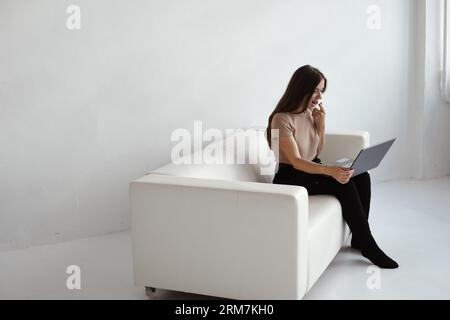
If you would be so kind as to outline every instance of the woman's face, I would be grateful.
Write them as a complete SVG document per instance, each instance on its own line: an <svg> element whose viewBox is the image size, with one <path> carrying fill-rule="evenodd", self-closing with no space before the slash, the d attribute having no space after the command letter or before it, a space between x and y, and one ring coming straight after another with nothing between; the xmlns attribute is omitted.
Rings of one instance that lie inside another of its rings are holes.
<svg viewBox="0 0 450 320"><path fill-rule="evenodd" d="M315 90L308 104L308 108L311 109L318 105L318 104L322 98L323 90L324 92L325 81L322 79L315 89Z"/></svg>

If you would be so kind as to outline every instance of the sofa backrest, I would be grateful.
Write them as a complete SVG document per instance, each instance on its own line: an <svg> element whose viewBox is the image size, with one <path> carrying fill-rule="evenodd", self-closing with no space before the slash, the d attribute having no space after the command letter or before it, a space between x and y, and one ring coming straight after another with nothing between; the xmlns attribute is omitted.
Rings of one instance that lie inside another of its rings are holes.
<svg viewBox="0 0 450 320"><path fill-rule="evenodd" d="M273 179L277 164L275 155L269 147L265 135L265 128L255 128L236 130L233 134L226 136L222 141L214 141L201 150L180 158L179 161L185 163L169 163L148 173L180 176L197 178L227 180L259 182L271 183ZM202 159L201 163L196 163L195 159Z"/></svg>

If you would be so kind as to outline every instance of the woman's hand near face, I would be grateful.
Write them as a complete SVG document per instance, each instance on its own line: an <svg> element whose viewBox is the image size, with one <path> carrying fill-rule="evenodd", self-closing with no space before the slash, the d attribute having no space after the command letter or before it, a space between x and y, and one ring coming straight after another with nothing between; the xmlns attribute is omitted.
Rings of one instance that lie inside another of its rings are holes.
<svg viewBox="0 0 450 320"><path fill-rule="evenodd" d="M325 111L323 107L323 103L322 102L318 105L320 106L320 110L316 108L315 107L312 111L312 114L316 128L319 132L324 132L325 128L325 115L326 115Z"/></svg>

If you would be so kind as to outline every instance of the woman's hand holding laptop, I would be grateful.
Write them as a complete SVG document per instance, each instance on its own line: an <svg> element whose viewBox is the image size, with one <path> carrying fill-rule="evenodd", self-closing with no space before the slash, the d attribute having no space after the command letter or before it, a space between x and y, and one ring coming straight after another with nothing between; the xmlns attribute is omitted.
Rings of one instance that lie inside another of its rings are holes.
<svg viewBox="0 0 450 320"><path fill-rule="evenodd" d="M354 172L354 169L348 168L341 166L326 166L325 169L325 173L333 178L342 184L344 184L348 183Z"/></svg>

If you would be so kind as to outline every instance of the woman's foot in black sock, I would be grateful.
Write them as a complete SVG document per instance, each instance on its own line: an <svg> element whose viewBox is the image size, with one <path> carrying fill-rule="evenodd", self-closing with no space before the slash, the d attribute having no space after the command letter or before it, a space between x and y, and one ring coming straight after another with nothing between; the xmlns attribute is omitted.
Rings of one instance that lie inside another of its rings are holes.
<svg viewBox="0 0 450 320"><path fill-rule="evenodd" d="M390 269L398 268L399 266L396 261L395 261L385 254L378 246L375 242L375 240L371 241L369 245L366 245L364 249L363 247L361 250L362 255L368 259L374 264L381 268L385 268Z"/></svg>

